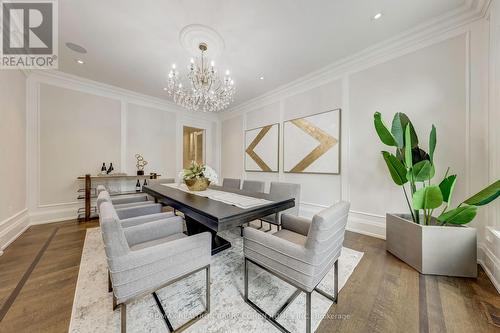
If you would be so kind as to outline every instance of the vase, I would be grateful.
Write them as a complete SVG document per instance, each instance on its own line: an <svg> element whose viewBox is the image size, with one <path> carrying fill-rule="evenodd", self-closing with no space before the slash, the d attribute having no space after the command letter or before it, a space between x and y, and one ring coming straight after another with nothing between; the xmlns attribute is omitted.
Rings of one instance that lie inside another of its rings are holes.
<svg viewBox="0 0 500 333"><path fill-rule="evenodd" d="M190 191L203 191L207 189L210 184L210 182L207 178L201 177L203 178L197 178L186 180L184 180L185 184L186 184Z"/></svg>
<svg viewBox="0 0 500 333"><path fill-rule="evenodd" d="M423 225L414 223L409 215L397 214L386 214L386 249L394 255L423 274L441 275L463 277L477 277L477 242L476 229L465 226L448 225L442 226L433 218L431 225Z"/></svg>

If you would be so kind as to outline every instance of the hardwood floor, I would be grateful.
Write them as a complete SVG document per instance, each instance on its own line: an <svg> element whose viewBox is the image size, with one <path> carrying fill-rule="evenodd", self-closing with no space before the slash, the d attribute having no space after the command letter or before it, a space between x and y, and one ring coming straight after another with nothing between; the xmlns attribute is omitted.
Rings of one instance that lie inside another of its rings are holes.
<svg viewBox="0 0 500 333"><path fill-rule="evenodd" d="M384 240L347 232L344 246L366 253L339 296L339 303L332 307L316 332L500 332L500 328L489 323L484 308L500 309L500 297L481 268L478 279L468 279L431 276L423 276L385 251ZM87 228L98 226L97 221L79 225L74 221L32 226L4 251L4 255L0 257L0 332L66 332L69 324L82 249Z"/></svg>

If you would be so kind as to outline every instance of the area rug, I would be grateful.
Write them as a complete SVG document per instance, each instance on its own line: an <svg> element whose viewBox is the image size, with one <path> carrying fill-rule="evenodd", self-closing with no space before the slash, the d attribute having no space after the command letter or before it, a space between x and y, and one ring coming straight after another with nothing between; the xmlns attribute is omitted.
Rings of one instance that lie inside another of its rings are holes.
<svg viewBox="0 0 500 333"><path fill-rule="evenodd" d="M243 242L238 229L219 234L232 243L232 247L212 257L211 272L211 312L185 331L189 332L280 332L243 301ZM69 332L81 333L92 332L120 332L120 309L112 311L112 293L108 293L107 282L107 267L103 243L99 228L87 229L74 299ZM157 293L174 328L178 327L202 311L205 306L204 294L205 288L204 272L200 272L160 290ZM270 314L274 313L296 289L268 273L249 263L249 298ZM149 295L127 305L127 332L169 332L153 297ZM291 332L305 332L305 294L301 293L277 320ZM339 289L343 287L362 257L363 253L344 247L339 262ZM333 303L317 293L312 293L312 325L315 330ZM333 289L333 274L331 270L321 283L319 287L332 295Z"/></svg>

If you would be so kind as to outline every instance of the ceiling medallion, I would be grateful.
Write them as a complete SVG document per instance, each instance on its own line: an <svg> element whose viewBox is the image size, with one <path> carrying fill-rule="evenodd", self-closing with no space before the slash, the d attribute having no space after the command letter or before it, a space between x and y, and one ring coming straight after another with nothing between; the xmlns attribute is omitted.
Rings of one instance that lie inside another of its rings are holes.
<svg viewBox="0 0 500 333"><path fill-rule="evenodd" d="M167 89L166 90L173 98L175 103L193 111L216 112L225 109L232 102L235 91L234 82L230 76L229 70L226 71L224 76L221 78L216 70L214 61L211 61L209 65L205 55L209 47L206 42L200 42L198 48L201 55L195 59L191 58L189 67L189 72L184 80L188 82L189 87L183 87L181 78L174 63L168 75Z"/></svg>

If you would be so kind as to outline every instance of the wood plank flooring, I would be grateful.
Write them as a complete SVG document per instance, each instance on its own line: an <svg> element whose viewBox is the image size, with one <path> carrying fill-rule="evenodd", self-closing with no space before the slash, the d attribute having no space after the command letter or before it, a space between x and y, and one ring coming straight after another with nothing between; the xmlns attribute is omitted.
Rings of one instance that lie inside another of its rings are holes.
<svg viewBox="0 0 500 333"><path fill-rule="evenodd" d="M339 296L339 303L332 307L316 332L485 332L500 332L500 328L489 323L484 309L500 309L500 296L481 268L478 279L472 279L431 276L423 276L385 251L385 241L347 231L345 246L366 253ZM30 227L24 234L8 247L0 258L0 319L0 332L66 332L69 326L74 294L86 229L99 225L96 221L78 225L75 221L69 221Z"/></svg>

